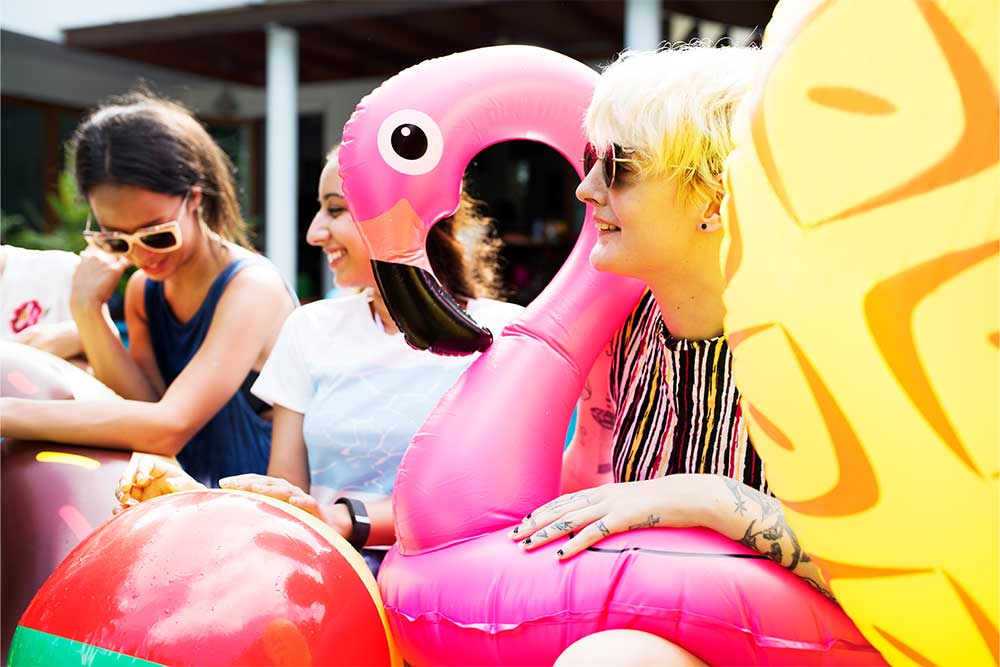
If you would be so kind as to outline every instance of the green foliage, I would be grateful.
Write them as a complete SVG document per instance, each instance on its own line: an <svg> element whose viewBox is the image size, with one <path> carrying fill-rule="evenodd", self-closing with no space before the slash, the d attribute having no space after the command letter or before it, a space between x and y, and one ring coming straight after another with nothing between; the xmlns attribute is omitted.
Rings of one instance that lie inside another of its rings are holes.
<svg viewBox="0 0 1000 667"><path fill-rule="evenodd" d="M45 250L64 250L77 253L86 248L86 243L82 235L86 222L89 210L79 194L71 166L59 174L56 191L47 195L47 203L58 218L59 223L53 230L46 232L40 231L41 221L36 224L21 215L11 215L0 212L0 236L4 243L25 248Z"/></svg>
<svg viewBox="0 0 1000 667"><path fill-rule="evenodd" d="M61 250L78 253L88 246L82 234L89 214L89 207L80 195L74 175L74 166L71 156L64 170L59 174L56 190L46 195L47 203L58 219L57 227L47 232L41 231L44 225L40 215L31 216L35 221L18 214L7 214L0 211L0 239L3 243L29 249L46 250ZM116 289L117 294L123 295L129 278L134 272L134 267L129 267L125 272Z"/></svg>

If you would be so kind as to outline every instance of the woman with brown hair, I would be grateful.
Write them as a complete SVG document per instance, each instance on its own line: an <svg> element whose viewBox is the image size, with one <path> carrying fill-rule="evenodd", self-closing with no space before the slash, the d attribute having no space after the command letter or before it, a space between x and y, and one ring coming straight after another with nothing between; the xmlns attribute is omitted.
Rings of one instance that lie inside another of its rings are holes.
<svg viewBox="0 0 1000 667"><path fill-rule="evenodd" d="M78 126L73 141L77 182L92 211L85 234L91 247L85 251L72 283L71 310L95 376L126 401L38 401L0 398L3 436L55 441L176 456L188 473L204 484L215 485L221 477L250 470L266 470L271 434L268 407L250 396L249 389L270 353L284 319L297 303L271 262L249 250L229 160L191 113L180 105L144 92L135 92L102 105ZM126 350L103 308L129 264L139 268L127 282L124 312L131 340Z"/></svg>
<svg viewBox="0 0 1000 667"><path fill-rule="evenodd" d="M358 289L357 293L312 303L296 310L287 320L252 392L275 407L274 431L268 477L250 474L222 480L220 486L265 494L284 500L324 519L360 549L367 544L377 547L361 552L374 571L394 539L390 497L403 452L431 409L477 356L445 357L410 348L389 315L373 274L369 254L348 212L334 147L319 181L319 208L306 236L309 244L323 248L338 287ZM476 202L463 193L458 212L435 225L426 242L430 263L443 286L478 320L497 333L521 311L521 307L487 298L495 295L497 243L489 233L489 222L478 215ZM118 493L122 508L171 491L197 486L177 469L151 457L138 460L123 477Z"/></svg>

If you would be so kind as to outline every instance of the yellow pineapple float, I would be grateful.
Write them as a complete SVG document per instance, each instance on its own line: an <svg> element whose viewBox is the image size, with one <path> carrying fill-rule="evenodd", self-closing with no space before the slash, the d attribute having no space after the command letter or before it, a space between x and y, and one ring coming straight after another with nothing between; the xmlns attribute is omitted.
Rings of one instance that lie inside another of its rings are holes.
<svg viewBox="0 0 1000 667"><path fill-rule="evenodd" d="M764 458L769 479L805 549L819 562L837 598L862 631L893 665L997 665L998 656L998 437L1000 190L997 71L999 22L997 0L783 0L766 32L764 48L772 57L758 94L737 122L737 149L728 161L727 242L721 258L728 282L726 324L753 441Z"/></svg>

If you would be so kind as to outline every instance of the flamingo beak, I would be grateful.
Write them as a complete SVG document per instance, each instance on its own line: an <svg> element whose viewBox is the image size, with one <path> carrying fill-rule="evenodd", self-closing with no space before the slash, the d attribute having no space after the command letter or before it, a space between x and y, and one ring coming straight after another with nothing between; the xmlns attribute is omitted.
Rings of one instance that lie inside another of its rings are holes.
<svg viewBox="0 0 1000 667"><path fill-rule="evenodd" d="M493 337L489 330L478 325L440 284L430 271L405 264L371 260L377 283L389 313L411 347L447 356L461 356L484 351L492 344Z"/></svg>
<svg viewBox="0 0 1000 667"><path fill-rule="evenodd" d="M355 222L369 250L376 282L391 316L410 346L442 355L461 356L483 351L492 344L492 335L489 330L478 325L443 287L434 275L425 248L428 227L406 199L401 199L392 208L377 216Z"/></svg>

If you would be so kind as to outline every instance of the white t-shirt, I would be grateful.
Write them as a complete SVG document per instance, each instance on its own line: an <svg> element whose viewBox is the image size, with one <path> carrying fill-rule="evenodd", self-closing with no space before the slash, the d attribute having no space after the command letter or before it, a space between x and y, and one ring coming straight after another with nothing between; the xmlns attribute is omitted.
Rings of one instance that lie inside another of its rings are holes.
<svg viewBox="0 0 1000 667"><path fill-rule="evenodd" d="M287 319L252 391L261 400L304 414L303 433L308 452L312 494L321 503L331 503L344 491L353 496L390 495L403 453L416 431L442 396L478 356L447 357L409 348L402 334L388 335L372 316L367 295L363 293L315 302L296 309ZM495 336L524 309L517 305L485 299L470 300L466 310L478 323L490 329Z"/></svg>
<svg viewBox="0 0 1000 667"><path fill-rule="evenodd" d="M47 323L58 323L72 319L69 304L72 277L81 258L70 252L55 250L31 250L3 244L0 248L3 258L3 271L0 281L0 339L11 340L21 331L36 324Z"/></svg>

